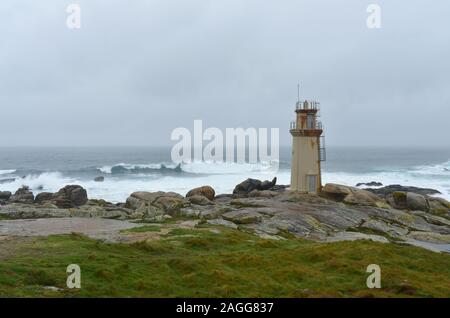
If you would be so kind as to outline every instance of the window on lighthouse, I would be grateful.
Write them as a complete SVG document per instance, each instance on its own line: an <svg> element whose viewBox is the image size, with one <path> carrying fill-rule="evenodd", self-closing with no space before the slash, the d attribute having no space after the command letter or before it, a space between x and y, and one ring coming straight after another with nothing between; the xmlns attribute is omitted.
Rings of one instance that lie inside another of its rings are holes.
<svg viewBox="0 0 450 318"><path fill-rule="evenodd" d="M314 129L314 115L312 114L308 114L307 117L307 129Z"/></svg>

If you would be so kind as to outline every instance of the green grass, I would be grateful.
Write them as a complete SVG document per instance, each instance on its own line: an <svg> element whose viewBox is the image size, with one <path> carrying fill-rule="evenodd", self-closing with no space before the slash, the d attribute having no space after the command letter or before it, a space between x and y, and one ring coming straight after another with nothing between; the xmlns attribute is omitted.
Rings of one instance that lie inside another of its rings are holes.
<svg viewBox="0 0 450 318"><path fill-rule="evenodd" d="M216 227L221 233L212 232L209 225L192 230L180 229L173 230L159 240L129 244L106 244L77 235L53 236L15 243L13 251L6 255L0 253L0 296L37 297L47 296L80 297L309 297L450 297L450 255L433 253L419 248L393 244L384 244L367 241L343 242L324 244L292 238L278 241L261 239L253 235L226 228ZM81 266L82 289L70 290L65 287L67 277L66 267L73 263ZM369 264L381 265L382 288L377 290L366 288L366 269ZM54 286L65 289L60 292L49 290L43 286Z"/></svg>
<svg viewBox="0 0 450 318"><path fill-rule="evenodd" d="M121 233L133 233L152 232L158 232L161 230L161 226L155 225L149 225L145 226L142 226L129 229L121 231L123 232Z"/></svg>

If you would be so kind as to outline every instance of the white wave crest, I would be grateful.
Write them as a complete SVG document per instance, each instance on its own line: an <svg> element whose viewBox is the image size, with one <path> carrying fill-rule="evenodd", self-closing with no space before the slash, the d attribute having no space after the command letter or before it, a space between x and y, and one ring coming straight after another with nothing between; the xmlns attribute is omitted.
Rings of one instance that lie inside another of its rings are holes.
<svg viewBox="0 0 450 318"><path fill-rule="evenodd" d="M258 172L261 173L273 173L277 171L279 166L277 161L268 162L250 163L222 162L204 161L192 161L194 162L183 163L181 166L182 170L186 172L200 174L234 174L232 175L241 174Z"/></svg>
<svg viewBox="0 0 450 318"><path fill-rule="evenodd" d="M0 170L0 175L12 174L13 173L17 170L14 169L12 170Z"/></svg>
<svg viewBox="0 0 450 318"><path fill-rule="evenodd" d="M426 165L414 167L410 172L415 174L428 175L434 175L439 176L446 175L450 176L450 160L440 164L430 165Z"/></svg>
<svg viewBox="0 0 450 318"><path fill-rule="evenodd" d="M16 178L15 181L4 184L0 184L0 190L7 190L13 192L19 188L23 186L28 186L33 192L37 193L46 191L51 192L55 192L63 187L68 184L78 184L77 180L65 177L61 173L57 172L49 172L36 175L29 175L24 178Z"/></svg>
<svg viewBox="0 0 450 318"><path fill-rule="evenodd" d="M259 172L275 173L279 167L279 162L274 160L270 162L246 163L226 162L202 161L182 162L181 167L182 171L194 174L235 174ZM111 174L114 167L120 167L128 170L151 169L157 170L162 168L163 166L172 170L178 166L174 163L132 164L124 163L120 163L112 166L105 166L98 168L102 173Z"/></svg>

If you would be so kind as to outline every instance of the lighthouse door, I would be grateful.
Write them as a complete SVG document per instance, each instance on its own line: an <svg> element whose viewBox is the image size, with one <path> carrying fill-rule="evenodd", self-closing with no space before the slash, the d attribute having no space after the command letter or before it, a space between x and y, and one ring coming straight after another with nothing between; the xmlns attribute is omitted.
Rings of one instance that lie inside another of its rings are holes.
<svg viewBox="0 0 450 318"><path fill-rule="evenodd" d="M317 189L317 175L308 175L308 192L313 193L315 193Z"/></svg>

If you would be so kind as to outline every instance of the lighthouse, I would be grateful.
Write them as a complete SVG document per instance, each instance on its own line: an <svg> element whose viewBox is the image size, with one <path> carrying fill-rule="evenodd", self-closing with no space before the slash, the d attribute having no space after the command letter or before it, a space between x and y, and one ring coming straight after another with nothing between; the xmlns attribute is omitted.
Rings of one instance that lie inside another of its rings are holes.
<svg viewBox="0 0 450 318"><path fill-rule="evenodd" d="M291 182L291 190L308 193L317 193L321 191L322 184L321 181L321 162L326 160L326 156L322 124L318 119L320 111L320 103L314 100L302 100L298 99L295 110L296 114L296 121L291 122L290 131L293 138L292 145Z"/></svg>

